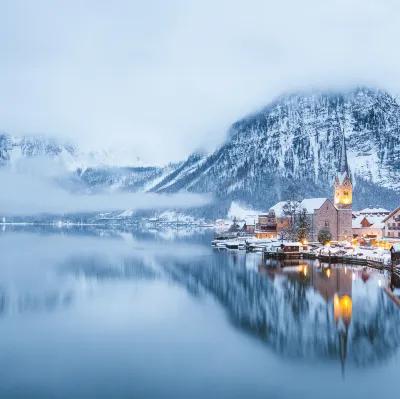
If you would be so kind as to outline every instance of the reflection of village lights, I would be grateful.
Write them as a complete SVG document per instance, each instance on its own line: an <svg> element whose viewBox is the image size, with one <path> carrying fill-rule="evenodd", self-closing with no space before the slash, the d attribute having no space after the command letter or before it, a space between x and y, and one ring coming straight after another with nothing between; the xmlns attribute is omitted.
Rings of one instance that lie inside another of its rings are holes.
<svg viewBox="0 0 400 399"><path fill-rule="evenodd" d="M337 294L335 294L334 297L334 305L337 306L338 306L340 302L339 303L339 298Z"/></svg>
<svg viewBox="0 0 400 399"><path fill-rule="evenodd" d="M381 287L382 283L382 281L380 280L378 280L378 286Z"/></svg>
<svg viewBox="0 0 400 399"><path fill-rule="evenodd" d="M355 280L356 279L356 275L353 271L352 275L352 279Z"/></svg>
<svg viewBox="0 0 400 399"><path fill-rule="evenodd" d="M346 275L347 273L347 267L345 265L344 272Z"/></svg>
<svg viewBox="0 0 400 399"><path fill-rule="evenodd" d="M331 272L328 268L326 275L327 274L328 279L329 278L331 274Z"/></svg>
<svg viewBox="0 0 400 399"><path fill-rule="evenodd" d="M303 272L304 276L307 276L308 272L308 268L307 265L304 265Z"/></svg>

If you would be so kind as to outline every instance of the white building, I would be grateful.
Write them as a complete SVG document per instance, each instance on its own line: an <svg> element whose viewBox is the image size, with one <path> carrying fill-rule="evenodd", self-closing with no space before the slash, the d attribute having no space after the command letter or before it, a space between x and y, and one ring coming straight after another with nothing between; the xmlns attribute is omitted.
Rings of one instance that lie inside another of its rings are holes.
<svg viewBox="0 0 400 399"><path fill-rule="evenodd" d="M374 215L372 216L368 214L362 214L352 220L353 237L363 238L372 238L379 239L384 237L385 224L383 221L385 216L380 216Z"/></svg>
<svg viewBox="0 0 400 399"><path fill-rule="evenodd" d="M400 238L400 205L399 207L389 214L383 221L385 224L385 235L386 237L395 238Z"/></svg>

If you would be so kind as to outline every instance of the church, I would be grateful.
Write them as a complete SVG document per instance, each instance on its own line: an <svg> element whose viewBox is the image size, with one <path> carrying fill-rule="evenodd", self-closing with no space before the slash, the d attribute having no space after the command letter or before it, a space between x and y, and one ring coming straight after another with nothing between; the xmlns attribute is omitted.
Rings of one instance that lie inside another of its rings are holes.
<svg viewBox="0 0 400 399"><path fill-rule="evenodd" d="M314 198L304 199L300 205L301 209L305 209L310 221L309 241L317 241L318 233L321 229L326 228L332 233L332 240L343 241L351 241L353 237L352 226L352 184L347 159L345 139L344 134L341 145L339 165L333 184L334 186L334 204L329 198ZM284 218L283 207L286 201L282 201L271 208L274 212L277 218Z"/></svg>

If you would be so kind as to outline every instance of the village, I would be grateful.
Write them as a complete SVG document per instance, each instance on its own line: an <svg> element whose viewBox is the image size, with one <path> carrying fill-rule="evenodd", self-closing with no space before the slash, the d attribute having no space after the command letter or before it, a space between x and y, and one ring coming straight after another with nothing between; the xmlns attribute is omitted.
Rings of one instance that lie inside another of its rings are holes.
<svg viewBox="0 0 400 399"><path fill-rule="evenodd" d="M397 265L398 254L400 250L400 206L393 210L389 210L377 207L372 207L356 211L352 207L353 186L347 160L345 140L343 136L339 165L333 184L334 202L327 198L311 198L303 199L293 198L279 202L273 206L266 213L249 214L242 218L234 217L232 221L217 220L216 225L219 233L212 243L216 248L239 249L250 251L262 252L264 256L286 258L301 257L332 262L352 263L386 268Z"/></svg>

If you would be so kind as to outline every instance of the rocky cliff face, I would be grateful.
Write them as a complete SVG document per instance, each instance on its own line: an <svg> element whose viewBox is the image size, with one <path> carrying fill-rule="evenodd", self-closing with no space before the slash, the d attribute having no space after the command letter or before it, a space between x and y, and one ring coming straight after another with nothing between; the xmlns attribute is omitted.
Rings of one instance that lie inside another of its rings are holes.
<svg viewBox="0 0 400 399"><path fill-rule="evenodd" d="M355 185L354 196L355 207L380 205L392 208L400 201L400 105L388 93L368 88L358 88L344 93L320 92L288 94L277 99L262 110L233 124L224 145L210 156L191 156L174 177L169 177L154 188L159 192L174 192L182 189L197 192L214 192L218 198L240 200L253 206L266 208L295 190L301 197L324 196L332 197L333 191L332 181L338 166L341 137L345 134L350 167Z"/></svg>
<svg viewBox="0 0 400 399"><path fill-rule="evenodd" d="M201 216L216 217L226 213L233 199L256 209L265 209L295 192L300 197L333 197L333 180L339 161L341 138L345 135L348 152L348 158L354 186L354 207L380 206L392 209L400 203L400 107L396 100L386 92L369 88L357 88L346 92L318 92L287 94L278 98L259 112L239 120L231 126L224 145L211 154L192 154L186 162L165 167L142 165L133 154L108 152L82 152L72 145L59 143L51 140L27 137L17 139L5 134L0 134L0 167L10 164L21 158L44 156L60 160L70 173L76 187L91 192L106 190L150 191L173 193L182 190L200 193L212 193L218 199L213 206L199 210Z"/></svg>

